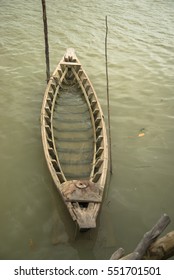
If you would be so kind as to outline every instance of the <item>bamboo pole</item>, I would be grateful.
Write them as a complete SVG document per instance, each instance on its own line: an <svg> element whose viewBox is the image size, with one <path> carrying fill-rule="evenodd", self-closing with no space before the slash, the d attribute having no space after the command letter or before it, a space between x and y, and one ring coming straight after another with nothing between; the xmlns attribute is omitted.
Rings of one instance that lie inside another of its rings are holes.
<svg viewBox="0 0 174 280"><path fill-rule="evenodd" d="M110 106L109 89L109 83L108 68L108 64L107 47L107 41L108 31L107 16L105 18L106 29L105 44L105 56L106 72L106 78L107 94L107 101L108 117L108 128L109 140L108 138L109 142L109 149L110 165L110 172L112 175L112 161L111 144L111 135L110 118Z"/></svg>
<svg viewBox="0 0 174 280"><path fill-rule="evenodd" d="M43 17L44 31L45 47L45 52L46 66L46 70L47 84L50 78L50 68L49 55L49 51L48 36L48 29L47 22L46 7L46 2L45 0L41 0L42 4Z"/></svg>

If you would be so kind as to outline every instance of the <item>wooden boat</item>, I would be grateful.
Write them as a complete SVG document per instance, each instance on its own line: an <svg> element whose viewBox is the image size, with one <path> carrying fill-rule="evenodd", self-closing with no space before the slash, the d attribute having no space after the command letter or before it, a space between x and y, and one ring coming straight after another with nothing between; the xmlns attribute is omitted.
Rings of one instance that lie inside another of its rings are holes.
<svg viewBox="0 0 174 280"><path fill-rule="evenodd" d="M67 50L54 72L49 81L45 93L41 113L41 130L43 146L47 164L52 177L57 188L72 218L78 225L81 231L96 227L96 220L102 201L106 180L108 165L108 148L106 130L103 113L96 94L92 85L73 49L67 49Z"/></svg>

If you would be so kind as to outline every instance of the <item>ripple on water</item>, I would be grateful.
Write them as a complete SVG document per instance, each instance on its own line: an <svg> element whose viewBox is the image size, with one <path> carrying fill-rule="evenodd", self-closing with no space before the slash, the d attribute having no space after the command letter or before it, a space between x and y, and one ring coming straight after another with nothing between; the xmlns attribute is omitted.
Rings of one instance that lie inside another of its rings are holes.
<svg viewBox="0 0 174 280"><path fill-rule="evenodd" d="M105 202L93 240L88 242L84 237L77 242L73 240L74 229L63 206L56 193L48 172L41 145L39 116L45 85L45 66L43 28L41 4L34 0L22 1L9 1L1 0L1 9L0 14L1 28L0 33L1 41L0 55L1 61L0 72L1 94L0 103L1 107L0 114L1 125L0 142L1 166L0 213L1 225L0 238L5 241L0 246L1 258L11 259L15 258L48 259L58 259L99 258L108 259L115 248L122 244L126 251L132 251L132 246L159 217L164 211L173 215L172 185L173 181L173 140L174 136L173 123L174 56L173 37L174 26L173 13L174 3L168 0L149 1L145 0L141 1L114 0L104 1L72 1L70 9L68 0L60 1L53 0L51 4L47 2L47 15L49 30L49 40L51 69L51 73L67 47L74 47L81 61L95 88L105 114L106 112L105 43L105 16L108 15L108 60L112 139L113 146L112 151L113 165L114 169L108 195ZM145 128L143 137L136 137L142 128ZM29 244L36 244L37 249L32 251ZM111 241L113 235L118 236L109 248ZM104 227L107 219L113 226ZM52 241L59 243L54 248ZM126 238L129 227L129 240Z"/></svg>

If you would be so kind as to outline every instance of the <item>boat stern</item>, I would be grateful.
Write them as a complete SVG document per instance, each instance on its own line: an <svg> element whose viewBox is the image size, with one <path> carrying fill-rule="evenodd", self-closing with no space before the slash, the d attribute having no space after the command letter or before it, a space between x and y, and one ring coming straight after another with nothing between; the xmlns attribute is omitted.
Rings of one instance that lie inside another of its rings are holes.
<svg viewBox="0 0 174 280"><path fill-rule="evenodd" d="M80 231L85 231L94 228L96 228L96 219L99 208L99 204L93 203L84 204L80 203L76 203L74 206L73 211L76 217L76 221L78 225Z"/></svg>
<svg viewBox="0 0 174 280"><path fill-rule="evenodd" d="M73 181L68 181L64 182L61 186L61 192L63 196L63 198L67 205L67 207L74 221L76 221L79 227L79 231L84 231L96 227L96 219L101 205L102 199L102 189L92 182L87 180L71 180Z"/></svg>

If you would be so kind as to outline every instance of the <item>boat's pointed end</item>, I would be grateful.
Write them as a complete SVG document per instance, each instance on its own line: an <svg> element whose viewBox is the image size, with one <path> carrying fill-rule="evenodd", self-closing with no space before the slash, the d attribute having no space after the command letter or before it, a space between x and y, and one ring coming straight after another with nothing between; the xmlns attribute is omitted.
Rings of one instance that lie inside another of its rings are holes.
<svg viewBox="0 0 174 280"><path fill-rule="evenodd" d="M76 58L75 49L73 48L68 48L66 51L65 55L64 56L65 61L72 62L76 60Z"/></svg>
<svg viewBox="0 0 174 280"><path fill-rule="evenodd" d="M95 219L91 219L86 221L81 221L77 220L77 223L79 227L79 231L81 232L85 232L91 229L97 228L96 227L96 223Z"/></svg>
<svg viewBox="0 0 174 280"><path fill-rule="evenodd" d="M79 209L76 211L76 215L77 219L76 221L78 225L79 229L80 232L87 231L87 230L96 228L96 214L95 216L93 212L90 212L88 208L84 209Z"/></svg>

